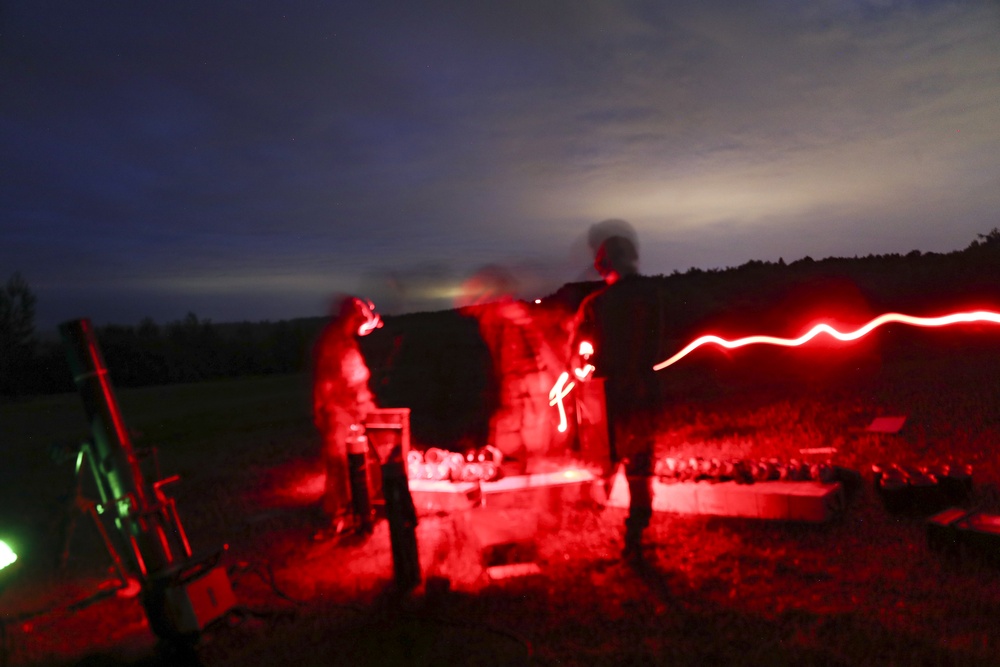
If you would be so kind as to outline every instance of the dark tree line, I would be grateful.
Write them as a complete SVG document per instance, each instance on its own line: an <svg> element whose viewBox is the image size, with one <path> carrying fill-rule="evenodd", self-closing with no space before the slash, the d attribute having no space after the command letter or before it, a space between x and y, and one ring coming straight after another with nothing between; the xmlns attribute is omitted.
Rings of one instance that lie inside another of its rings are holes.
<svg viewBox="0 0 1000 667"><path fill-rule="evenodd" d="M814 260L808 257L790 263L751 261L737 267L714 270L695 269L648 278L660 282L660 301L669 340L663 342L665 355L708 330L732 336L766 332L776 335L796 335L795 327L821 315L849 314L852 322L865 315L893 311L926 316L964 308L1000 308L1000 229L979 235L965 250L944 254L923 252ZM254 375L309 371L312 345L326 321L323 317L275 322L215 324L191 314L181 320L162 325L147 319L135 326L112 325L98 328L98 337L113 380L117 386L152 385ZM491 400L490 362L474 323L450 310L386 318L387 326L361 341L373 371L373 385L382 405L420 407L445 427L459 414ZM0 292L0 398L75 390L61 343L38 340L33 329L35 297L23 278L15 273ZM585 295L600 283L567 284L537 308L570 314Z"/></svg>
<svg viewBox="0 0 1000 667"><path fill-rule="evenodd" d="M160 326L148 317L137 326L109 325L97 328L97 336L109 372L116 386L128 387L166 384L245 376L300 372L307 368L311 344L322 323L321 318L273 322L215 324L190 313L184 319ZM28 342L15 348L4 347L0 398L75 391L64 347L60 341L38 341L33 335Z"/></svg>
<svg viewBox="0 0 1000 667"><path fill-rule="evenodd" d="M816 260L806 257L790 263L753 260L737 267L706 270L697 268L649 278L660 282L660 304L670 339L687 340L710 329L731 335L766 332L788 336L790 329L815 316L844 314L856 319L866 309L873 316L888 310L918 315L943 314L944 310L978 308L1000 308L1000 230L996 229L987 234L981 234L965 250L948 253L925 253L915 250L906 254L889 254ZM565 285L550 300L571 312L591 290L601 287L599 283L578 283Z"/></svg>
<svg viewBox="0 0 1000 667"><path fill-rule="evenodd" d="M18 390L18 381L31 372L37 345L34 328L34 319L36 299L27 282L19 273L15 272L0 291L0 396L15 394Z"/></svg>
<svg viewBox="0 0 1000 667"><path fill-rule="evenodd" d="M147 318L136 327L112 325L99 328L97 333L109 372L117 385L130 386L165 384L254 375L298 372L304 368L308 358L308 350L317 325L307 320L216 325L190 312L184 319L161 326Z"/></svg>

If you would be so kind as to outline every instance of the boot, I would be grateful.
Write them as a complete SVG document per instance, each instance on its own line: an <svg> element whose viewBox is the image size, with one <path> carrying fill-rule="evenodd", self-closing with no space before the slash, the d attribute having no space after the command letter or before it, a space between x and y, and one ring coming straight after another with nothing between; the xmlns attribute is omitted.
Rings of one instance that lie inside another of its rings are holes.
<svg viewBox="0 0 1000 667"><path fill-rule="evenodd" d="M633 563L639 562L643 560L642 545L642 531L631 528L627 528L625 533L624 544L622 551L622 559L628 562Z"/></svg>

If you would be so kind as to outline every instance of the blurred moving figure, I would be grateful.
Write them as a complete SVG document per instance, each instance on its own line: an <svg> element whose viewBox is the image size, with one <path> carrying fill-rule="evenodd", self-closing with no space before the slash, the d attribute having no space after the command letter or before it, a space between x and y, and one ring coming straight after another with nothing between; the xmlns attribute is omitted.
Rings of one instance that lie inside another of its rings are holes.
<svg viewBox="0 0 1000 667"><path fill-rule="evenodd" d="M629 559L641 557L642 533L649 524L652 513L652 468L656 415L661 399L659 385L653 366L658 361L663 322L657 282L638 274L638 253L632 240L623 236L611 236L601 242L595 253L594 265L606 285L583 300L576 316L572 350L578 350L582 341L592 343L593 354L589 361L595 367L594 376L604 378L610 455L604 470L606 489L619 464L624 464L630 495L629 513L626 519L623 556Z"/></svg>
<svg viewBox="0 0 1000 667"><path fill-rule="evenodd" d="M330 321L321 334L313 350L313 420L323 439L322 453L326 475L322 509L326 523L316 535L317 540L366 527L367 522L360 522L353 512L348 461L349 447L363 444L364 433L362 425L366 416L375 406L368 384L370 373L358 345L357 337L366 335L383 324L370 303L353 296L342 296L334 299Z"/></svg>
<svg viewBox="0 0 1000 667"><path fill-rule="evenodd" d="M558 357L545 340L525 303L513 298L518 283L511 271L496 265L486 265L466 280L456 304L462 312L477 318L481 335L492 357L494 375L497 385L497 404L489 423L488 445L495 446L502 454L508 474L525 474L531 459L549 452L554 432L547 396L547 389L555 380Z"/></svg>

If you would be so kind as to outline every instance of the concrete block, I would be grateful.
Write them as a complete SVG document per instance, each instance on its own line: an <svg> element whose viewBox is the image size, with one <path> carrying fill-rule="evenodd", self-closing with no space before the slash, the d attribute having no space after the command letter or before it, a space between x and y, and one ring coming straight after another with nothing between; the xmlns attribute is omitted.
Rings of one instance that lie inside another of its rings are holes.
<svg viewBox="0 0 1000 667"><path fill-rule="evenodd" d="M412 480L408 482L411 495L416 511L420 515L467 510L480 505L482 495L479 482L463 482L455 483L447 481L419 480Z"/></svg>
<svg viewBox="0 0 1000 667"><path fill-rule="evenodd" d="M703 482L683 482L667 484L653 479L653 511L809 522L826 522L843 510L845 503L843 489L839 483L825 484L818 482L763 482L746 486L730 482L711 483ZM607 505L612 507L627 508L629 504L629 493L624 475L619 471L614 478Z"/></svg>
<svg viewBox="0 0 1000 667"><path fill-rule="evenodd" d="M578 469L568 469L549 473L511 476L491 482L459 482L424 480L409 480L410 492L418 514L460 511L482 506L487 506L498 509L540 509L553 510L563 503L589 499L596 479L589 471Z"/></svg>

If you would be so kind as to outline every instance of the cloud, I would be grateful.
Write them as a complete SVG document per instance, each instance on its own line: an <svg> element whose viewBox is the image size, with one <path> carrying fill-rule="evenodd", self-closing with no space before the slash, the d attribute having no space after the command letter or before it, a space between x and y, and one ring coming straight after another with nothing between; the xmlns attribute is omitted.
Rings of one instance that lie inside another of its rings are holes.
<svg viewBox="0 0 1000 667"><path fill-rule="evenodd" d="M0 114L1 228L0 265L18 268L45 289L126 284L175 290L177 298L254 291L306 299L329 276L380 276L442 262L458 279L485 264L536 265L546 281L574 279L582 268L573 244L591 223L621 217L636 226L646 271L722 265L758 258L965 247L1000 205L1000 114L995 103L1000 93L1000 10L993 4L831 0L807 3L419 3L281 5L185 2L151 6L23 3L5 12L0 63Z"/></svg>

